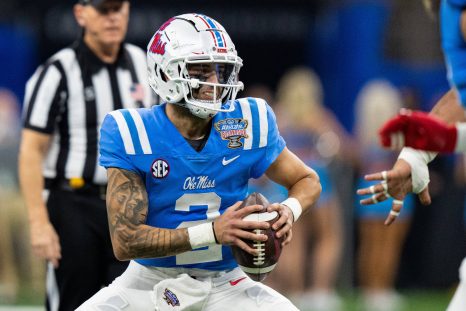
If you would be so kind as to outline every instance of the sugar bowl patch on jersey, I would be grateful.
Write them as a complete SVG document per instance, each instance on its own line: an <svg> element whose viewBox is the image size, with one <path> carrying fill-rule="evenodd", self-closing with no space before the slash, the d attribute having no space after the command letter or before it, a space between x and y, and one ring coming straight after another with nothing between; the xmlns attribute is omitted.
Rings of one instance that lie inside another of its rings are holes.
<svg viewBox="0 0 466 311"><path fill-rule="evenodd" d="M214 120L214 128L219 134L221 138L227 142L226 147L232 149L241 148L245 150L250 150L256 148L266 147L269 143L273 144L278 142L284 146L284 142L279 134L274 113L265 100L258 98L241 98L234 101L235 111L228 113L220 113Z"/></svg>
<svg viewBox="0 0 466 311"><path fill-rule="evenodd" d="M228 148L234 149L239 148L243 146L241 139L243 138L247 138L246 130L248 126L248 121L244 119L238 118L234 119L230 118L228 119L223 119L214 124L215 129L219 132L222 139L228 141Z"/></svg>

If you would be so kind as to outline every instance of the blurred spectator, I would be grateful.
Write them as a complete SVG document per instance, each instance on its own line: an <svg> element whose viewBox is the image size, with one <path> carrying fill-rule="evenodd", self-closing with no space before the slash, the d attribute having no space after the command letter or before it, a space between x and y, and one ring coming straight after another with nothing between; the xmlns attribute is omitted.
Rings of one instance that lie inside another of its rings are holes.
<svg viewBox="0 0 466 311"><path fill-rule="evenodd" d="M17 266L15 263L15 254L14 241L18 240L19 228L13 226L21 217L20 212L16 203L18 196L17 178L16 169L16 160L18 149L18 141L20 125L19 116L19 108L17 99L13 93L6 89L0 89L0 301L11 302L15 301L19 287L19 280Z"/></svg>
<svg viewBox="0 0 466 311"><path fill-rule="evenodd" d="M18 139L21 127L19 115L19 104L18 100L14 94L10 91L6 89L0 89L0 136L0 143L1 151L7 150L17 152L18 146ZM16 167L8 167L8 170L14 171L13 175L17 176L16 175ZM16 155L14 154L10 156L10 159L16 163ZM2 160L2 169L6 169L7 165Z"/></svg>
<svg viewBox="0 0 466 311"><path fill-rule="evenodd" d="M412 197L407 197L404 203L404 208L397 222L387 228L383 221L390 210L392 202L388 200L376 205L366 205L356 204L356 215L358 230L357 273L359 284L362 288L364 309L368 311L385 311L400 310L402 303L402 297L395 292L394 284L402 249L410 223L414 202ZM356 102L356 132L361 153L358 188L368 187L370 182L364 181L363 176L368 173L382 170L394 162L396 154L392 152L381 149L378 144L378 128L388 119L397 114L402 105L402 100L400 92L387 82L382 80L375 80L368 83L361 91Z"/></svg>
<svg viewBox="0 0 466 311"><path fill-rule="evenodd" d="M315 142L313 146L316 148L314 157L319 158L323 161L328 163L335 157L342 157L352 159L357 158L357 151L353 146L353 141L333 113L323 105L323 88L320 80L316 73L305 67L297 67L288 72L280 81L277 90L277 108L284 117L284 126L297 131L301 131L310 132L315 138Z"/></svg>
<svg viewBox="0 0 466 311"><path fill-rule="evenodd" d="M12 192L17 192L16 171L15 169L16 165L17 143L19 135L19 119L18 102L15 96L9 90L3 89L0 92L0 190L0 300L10 302L15 301L18 288L18 277L14 258L12 230L12 211L11 206L6 199L7 197L11 198Z"/></svg>
<svg viewBox="0 0 466 311"><path fill-rule="evenodd" d="M267 282L272 286L292 297L300 307L315 310L341 310L341 302L334 289L340 263L342 246L342 232L341 207L335 193L333 184L329 175L327 164L340 153L342 144L341 139L343 131L334 116L322 106L322 87L319 79L312 70L303 67L292 69L280 80L277 92L277 101L274 107L277 115L277 120L282 135L286 140L289 148L315 170L319 175L323 190L317 206L305 220L293 226L293 240L283 253L278 266ZM286 198L286 189L259 179L251 184L251 191L259 191L275 202ZM264 93L259 96L267 97ZM260 94L247 94L254 96Z"/></svg>

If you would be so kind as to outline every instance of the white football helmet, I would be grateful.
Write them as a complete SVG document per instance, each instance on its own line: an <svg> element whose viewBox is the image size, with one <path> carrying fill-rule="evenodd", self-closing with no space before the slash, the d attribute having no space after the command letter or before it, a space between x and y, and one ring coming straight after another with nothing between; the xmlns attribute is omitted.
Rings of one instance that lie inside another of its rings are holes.
<svg viewBox="0 0 466 311"><path fill-rule="evenodd" d="M233 102L238 92L243 89L243 83L238 80L239 71L242 65L242 59L238 56L234 45L225 29L218 22L207 16L200 14L183 14L170 19L159 28L150 41L147 48L148 74L149 83L152 88L161 98L169 103L174 103L188 108L193 115L202 118L213 117L218 111L230 111L234 110ZM205 64L212 68L222 68L215 71L219 83L207 82L205 76L199 75L190 75L188 69L196 66L201 67ZM212 87L212 99L208 100L196 98L196 94L200 88L207 85Z"/></svg>

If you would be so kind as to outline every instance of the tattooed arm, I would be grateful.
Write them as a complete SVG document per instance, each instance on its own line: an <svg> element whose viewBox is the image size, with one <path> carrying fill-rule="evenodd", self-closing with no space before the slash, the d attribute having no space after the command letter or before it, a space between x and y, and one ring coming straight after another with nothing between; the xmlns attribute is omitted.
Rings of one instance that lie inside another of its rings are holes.
<svg viewBox="0 0 466 311"><path fill-rule="evenodd" d="M187 229L166 229L149 226L145 224L148 210L148 199L145 186L139 175L127 170L116 168L108 168L107 208L108 218L112 243L115 256L120 260L128 260L138 258L150 258L170 256L191 250Z"/></svg>

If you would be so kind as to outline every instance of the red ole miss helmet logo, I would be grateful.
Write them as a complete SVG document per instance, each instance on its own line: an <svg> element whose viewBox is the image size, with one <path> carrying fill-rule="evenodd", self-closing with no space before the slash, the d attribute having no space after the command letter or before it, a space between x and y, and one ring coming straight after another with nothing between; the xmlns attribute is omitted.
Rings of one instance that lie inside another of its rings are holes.
<svg viewBox="0 0 466 311"><path fill-rule="evenodd" d="M165 54L165 50L166 42L163 42L161 39L162 36L160 32L156 32L158 33L155 35L150 48L150 51L155 54L163 55Z"/></svg>
<svg viewBox="0 0 466 311"><path fill-rule="evenodd" d="M168 176L170 169L169 165L165 160L161 159L157 159L152 163L151 170L152 176L158 179L164 178L167 176Z"/></svg>
<svg viewBox="0 0 466 311"><path fill-rule="evenodd" d="M150 49L151 52L155 54L164 55L165 53L165 47L167 43L162 40L162 34L165 28L172 22L173 18L171 18L161 26L155 35L152 42Z"/></svg>

